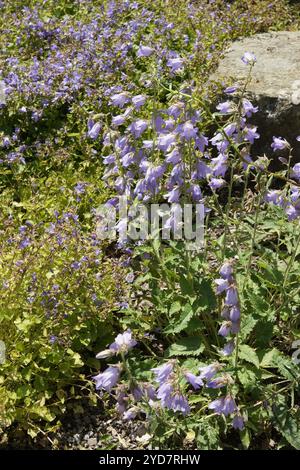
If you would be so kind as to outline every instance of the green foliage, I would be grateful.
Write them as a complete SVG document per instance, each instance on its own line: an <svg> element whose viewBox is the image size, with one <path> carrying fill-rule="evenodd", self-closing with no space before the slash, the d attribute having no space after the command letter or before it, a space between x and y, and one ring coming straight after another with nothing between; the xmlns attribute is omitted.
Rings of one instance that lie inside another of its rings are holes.
<svg viewBox="0 0 300 470"><path fill-rule="evenodd" d="M117 306L122 290L122 271L116 262L103 259L103 255L79 227L74 213L69 212L62 214L44 227L29 224L22 226L30 243L26 248L19 247L23 237L16 229L17 222L12 221L1 236L0 283L1 287L0 324L1 334L6 346L6 360L0 367L0 393L2 398L0 412L0 425L2 430L15 422L32 436L36 435L41 425L46 430L54 430L58 419L72 400L81 396L90 396L91 401L95 399L92 385L85 375L89 370L84 367L87 357L87 351L93 352L95 347L100 348L113 334L114 319L112 313ZM96 368L98 361L90 366Z"/></svg>

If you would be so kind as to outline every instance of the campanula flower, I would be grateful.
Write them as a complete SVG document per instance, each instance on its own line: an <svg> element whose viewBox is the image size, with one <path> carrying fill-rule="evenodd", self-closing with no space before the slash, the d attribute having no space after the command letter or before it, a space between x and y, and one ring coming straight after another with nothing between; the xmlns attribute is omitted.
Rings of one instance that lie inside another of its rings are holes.
<svg viewBox="0 0 300 470"><path fill-rule="evenodd" d="M217 294L220 294L229 288L229 284L227 280L225 279L216 279L215 282L217 285L217 290L216 288Z"/></svg>
<svg viewBox="0 0 300 470"><path fill-rule="evenodd" d="M234 399L229 395L228 394L225 398L223 397L215 400L208 405L208 408L213 410L218 414L223 414L226 416L235 412L237 408Z"/></svg>
<svg viewBox="0 0 300 470"><path fill-rule="evenodd" d="M110 103L121 108L130 100L128 93L124 92L120 92L122 93L115 94L111 96L111 98Z"/></svg>
<svg viewBox="0 0 300 470"><path fill-rule="evenodd" d="M88 135L91 139L96 140L99 135L101 128L101 124L99 123L93 123L93 121L89 121L88 126Z"/></svg>
<svg viewBox="0 0 300 470"><path fill-rule="evenodd" d="M218 362L216 362L207 366L201 367L199 368L200 374L200 378L202 379L204 378L209 381L211 379L216 375L219 370L220 370L221 366Z"/></svg>
<svg viewBox="0 0 300 470"><path fill-rule="evenodd" d="M156 381L161 384L165 382L169 377L173 370L173 362L167 362L163 364L150 370L154 373Z"/></svg>
<svg viewBox="0 0 300 470"><path fill-rule="evenodd" d="M233 352L235 348L235 346L234 341L228 341L224 346L222 350L220 351L221 355L226 356L230 356Z"/></svg>
<svg viewBox="0 0 300 470"><path fill-rule="evenodd" d="M110 366L103 372L93 377L93 379L96 383L96 386L95 384L97 390L102 389L103 389L109 392L117 383L119 379L120 373L120 368L116 366Z"/></svg>
<svg viewBox="0 0 300 470"><path fill-rule="evenodd" d="M230 319L232 322L236 322L239 321L240 317L240 310L238 306L234 305L230 310Z"/></svg>
<svg viewBox="0 0 300 470"><path fill-rule="evenodd" d="M236 287L232 286L231 286L227 289L226 294L225 301L225 305L233 306L238 304L238 295Z"/></svg>
<svg viewBox="0 0 300 470"><path fill-rule="evenodd" d="M226 101L226 102L221 103L215 107L221 114L230 114L234 112L235 108L234 109L234 104L230 101Z"/></svg>
<svg viewBox="0 0 300 470"><path fill-rule="evenodd" d="M257 60L255 55L253 53L249 52L245 52L241 60L247 65L253 65L255 64Z"/></svg>
<svg viewBox="0 0 300 470"><path fill-rule="evenodd" d="M224 179L220 178L211 178L209 182L209 185L212 190L215 191L223 187L226 183L226 181Z"/></svg>
<svg viewBox="0 0 300 470"><path fill-rule="evenodd" d="M224 263L220 269L220 271L219 272L222 278L227 280L231 278L233 273L233 268L231 263L227 261L227 262Z"/></svg>
<svg viewBox="0 0 300 470"><path fill-rule="evenodd" d="M190 372L186 372L185 375L186 380L192 385L195 390L198 390L202 385L203 387L204 383L201 377L194 374Z"/></svg>
<svg viewBox="0 0 300 470"><path fill-rule="evenodd" d="M138 50L137 52L137 56L140 57L148 57L153 54L154 50L154 49L148 46L145 46L141 45Z"/></svg>
<svg viewBox="0 0 300 470"><path fill-rule="evenodd" d="M236 414L233 419L232 425L234 429L237 429L242 431L244 428L244 420L241 415L237 414Z"/></svg>
<svg viewBox="0 0 300 470"><path fill-rule="evenodd" d="M273 143L271 144L271 148L272 148L274 152L280 150L282 150L290 148L290 144L284 139L280 137L277 137L273 136Z"/></svg>
<svg viewBox="0 0 300 470"><path fill-rule="evenodd" d="M132 98L132 102L136 109L138 109L144 105L146 101L146 97L144 95L140 94L141 95L137 95Z"/></svg>
<svg viewBox="0 0 300 470"><path fill-rule="evenodd" d="M298 163L294 165L292 169L292 177L296 179L300 180L300 163Z"/></svg>
<svg viewBox="0 0 300 470"><path fill-rule="evenodd" d="M167 61L167 65L170 69L171 67L172 72L176 72L182 70L184 65L184 61L182 58L178 57L170 59Z"/></svg>

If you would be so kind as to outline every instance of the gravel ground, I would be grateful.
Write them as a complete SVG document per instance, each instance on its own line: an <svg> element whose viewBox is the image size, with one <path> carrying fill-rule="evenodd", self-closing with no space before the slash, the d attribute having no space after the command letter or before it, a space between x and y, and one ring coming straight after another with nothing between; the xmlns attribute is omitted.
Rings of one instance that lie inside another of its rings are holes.
<svg viewBox="0 0 300 470"><path fill-rule="evenodd" d="M137 420L125 422L116 416L111 418L103 415L103 411L96 407L86 406L83 414L75 414L71 412L65 415L62 421L62 425L59 431L48 436L41 436L35 441L21 434L14 430L0 444L0 450L9 449L31 449L88 450L115 449L122 450L151 449L149 442L150 437L147 431L145 424L142 420Z"/></svg>
<svg viewBox="0 0 300 470"><path fill-rule="evenodd" d="M126 422L116 417L109 419L95 408L91 408L82 416L70 416L63 425L60 431L54 437L54 443L56 440L60 449L134 449L151 448L147 445L149 440L146 428L144 422L138 420Z"/></svg>

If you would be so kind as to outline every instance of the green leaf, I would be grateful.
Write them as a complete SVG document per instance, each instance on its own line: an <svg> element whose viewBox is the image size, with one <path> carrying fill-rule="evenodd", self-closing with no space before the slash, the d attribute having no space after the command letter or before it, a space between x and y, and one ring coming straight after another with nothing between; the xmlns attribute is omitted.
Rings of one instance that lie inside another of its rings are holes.
<svg viewBox="0 0 300 470"><path fill-rule="evenodd" d="M244 448L247 449L249 448L251 440L250 431L246 428L241 431L240 432L241 441L243 445Z"/></svg>
<svg viewBox="0 0 300 470"><path fill-rule="evenodd" d="M253 335L255 338L255 342L258 347L263 348L268 347L269 344L274 333L274 326L275 326L273 321L266 321L266 318L265 318L258 321L255 326Z"/></svg>
<svg viewBox="0 0 300 470"><path fill-rule="evenodd" d="M274 365L278 370L281 375L285 378L291 381L299 381L299 366L295 364L292 360L292 359L287 357L282 354L280 354L275 358L274 363Z"/></svg>
<svg viewBox="0 0 300 470"><path fill-rule="evenodd" d="M201 343L201 339L198 337L187 337L189 338L184 338L173 344L167 349L166 354L167 357L178 356L195 356L199 355L203 351L205 347L203 343Z"/></svg>
<svg viewBox="0 0 300 470"><path fill-rule="evenodd" d="M246 367L242 367L237 373L238 378L240 382L243 386L246 391L250 391L256 387L257 385L258 378L256 373L252 370Z"/></svg>
<svg viewBox="0 0 300 470"><path fill-rule="evenodd" d="M176 301L172 303L170 307L169 314L171 317L174 313L178 313L182 308L181 303L178 301Z"/></svg>
<svg viewBox="0 0 300 470"><path fill-rule="evenodd" d="M164 329L165 333L178 333L186 329L190 321L194 314L194 312L192 307L188 302L183 309L182 314L181 314L179 319L174 325L170 324L167 328Z"/></svg>
<svg viewBox="0 0 300 470"><path fill-rule="evenodd" d="M260 366L263 368L274 367L275 362L277 358L280 353L276 348L273 348L264 355L260 363Z"/></svg>
<svg viewBox="0 0 300 470"><path fill-rule="evenodd" d="M242 340L246 340L251 332L252 332L258 320L254 318L250 315L244 315L246 316L242 317L241 328L241 336Z"/></svg>
<svg viewBox="0 0 300 470"><path fill-rule="evenodd" d="M258 369L259 368L260 362L258 357L254 349L249 346L244 344L239 346L239 358L243 359L248 362L255 365Z"/></svg>
<svg viewBox="0 0 300 470"><path fill-rule="evenodd" d="M273 407L274 424L276 428L288 442L291 446L292 445L295 449L300 450L300 413L299 409L296 413L292 414L290 410L284 404L280 404Z"/></svg>

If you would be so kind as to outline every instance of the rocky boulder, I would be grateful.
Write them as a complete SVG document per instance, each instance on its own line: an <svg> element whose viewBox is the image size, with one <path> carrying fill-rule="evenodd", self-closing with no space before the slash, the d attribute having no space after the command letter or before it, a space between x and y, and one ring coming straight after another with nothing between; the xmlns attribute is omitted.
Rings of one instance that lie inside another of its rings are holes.
<svg viewBox="0 0 300 470"><path fill-rule="evenodd" d="M219 66L214 78L227 84L230 76L236 82L245 81L249 68L240 60L245 52L251 52L255 54L257 61L253 68L251 81L247 88L248 95L259 108L259 112L254 115L253 122L258 125L258 131L261 135L261 139L257 143L253 149L254 153L259 154L266 153L269 157L272 153L270 146L273 136L279 136L287 139L294 149L295 160L300 161L300 143L294 139L300 135L300 32L272 32L260 34L234 42L229 48Z"/></svg>

